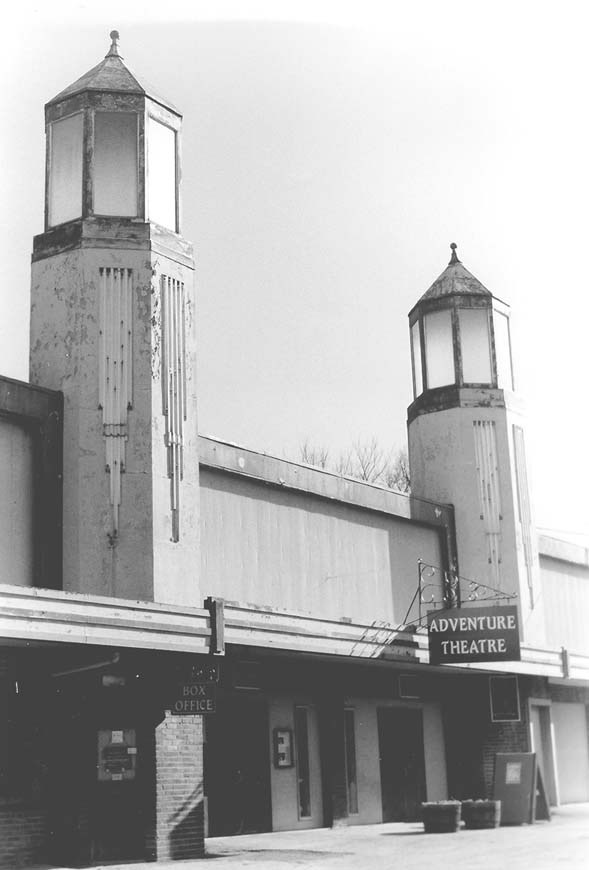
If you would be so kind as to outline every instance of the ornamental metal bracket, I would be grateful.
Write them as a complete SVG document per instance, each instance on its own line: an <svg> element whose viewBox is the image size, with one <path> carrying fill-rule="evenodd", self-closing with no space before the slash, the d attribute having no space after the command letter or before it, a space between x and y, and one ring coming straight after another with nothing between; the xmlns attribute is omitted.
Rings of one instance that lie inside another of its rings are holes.
<svg viewBox="0 0 589 870"><path fill-rule="evenodd" d="M405 622L408 618L416 599L418 603L418 625L428 617L423 607L447 609L460 607L463 602L483 601L514 600L519 596L515 593L508 593L503 590L492 587L470 578L463 577L452 571L447 571L437 566L433 566L419 559L418 564L418 588L410 605Z"/></svg>
<svg viewBox="0 0 589 870"><path fill-rule="evenodd" d="M419 558L418 563L418 584L402 622L396 626L386 621L376 620L365 630L362 636L353 646L350 655L357 655L364 644L369 644L373 649L369 657L380 657L385 649L390 648L399 642L405 655L410 654L408 646L416 646L407 642L407 632L425 631L428 611L432 609L448 609L460 607L463 602L494 600L512 600L518 598L517 594L508 593L425 562ZM411 615L416 607L418 612L417 618Z"/></svg>

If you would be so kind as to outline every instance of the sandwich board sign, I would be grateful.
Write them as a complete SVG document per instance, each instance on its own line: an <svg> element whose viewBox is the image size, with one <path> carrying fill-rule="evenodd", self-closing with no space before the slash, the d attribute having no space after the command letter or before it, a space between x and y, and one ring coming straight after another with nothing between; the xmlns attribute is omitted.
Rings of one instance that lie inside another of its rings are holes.
<svg viewBox="0 0 589 870"><path fill-rule="evenodd" d="M494 791L493 798L501 801L501 825L534 823L536 814L536 758L535 753L496 753L495 758Z"/></svg>

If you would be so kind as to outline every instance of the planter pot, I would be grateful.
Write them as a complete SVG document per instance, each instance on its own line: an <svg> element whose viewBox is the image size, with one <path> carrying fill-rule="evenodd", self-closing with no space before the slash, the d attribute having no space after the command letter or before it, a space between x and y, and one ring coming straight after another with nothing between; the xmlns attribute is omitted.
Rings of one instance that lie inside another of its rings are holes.
<svg viewBox="0 0 589 870"><path fill-rule="evenodd" d="M500 826L501 812L501 800L469 800L462 802L462 818L465 824L465 828L472 829L481 829L496 828Z"/></svg>
<svg viewBox="0 0 589 870"><path fill-rule="evenodd" d="M460 829L461 815L461 803L458 801L446 801L437 803L429 802L421 804L423 824L425 833L435 833L456 832Z"/></svg>

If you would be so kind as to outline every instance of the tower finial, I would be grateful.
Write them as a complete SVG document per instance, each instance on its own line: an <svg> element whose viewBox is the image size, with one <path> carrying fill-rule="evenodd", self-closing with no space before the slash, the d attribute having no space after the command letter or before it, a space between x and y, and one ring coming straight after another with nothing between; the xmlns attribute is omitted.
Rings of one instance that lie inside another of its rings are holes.
<svg viewBox="0 0 589 870"><path fill-rule="evenodd" d="M110 32L111 44L108 54L107 53L106 57L120 57L118 49L119 33L117 30L113 30Z"/></svg>
<svg viewBox="0 0 589 870"><path fill-rule="evenodd" d="M451 260L450 260L448 265L453 265L453 264L461 262L457 256L456 251L457 245L453 241L450 245L450 247L452 251Z"/></svg>

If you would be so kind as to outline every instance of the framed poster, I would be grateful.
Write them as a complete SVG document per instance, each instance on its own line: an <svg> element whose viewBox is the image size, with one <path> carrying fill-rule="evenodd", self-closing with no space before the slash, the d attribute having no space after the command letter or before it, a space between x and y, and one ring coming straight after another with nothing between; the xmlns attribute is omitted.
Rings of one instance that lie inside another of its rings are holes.
<svg viewBox="0 0 589 870"><path fill-rule="evenodd" d="M99 782L123 782L134 780L136 775L137 749L135 729L100 729L97 735L98 752L97 767L97 778Z"/></svg>
<svg viewBox="0 0 589 870"><path fill-rule="evenodd" d="M275 768L290 768L294 766L293 744L292 737L292 729L288 728L275 728L273 732L273 746L274 764Z"/></svg>

